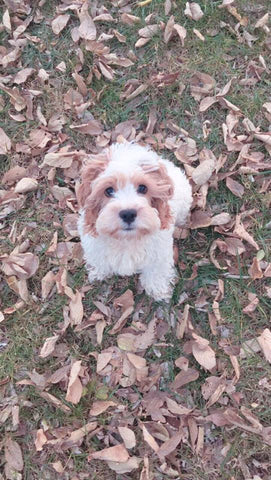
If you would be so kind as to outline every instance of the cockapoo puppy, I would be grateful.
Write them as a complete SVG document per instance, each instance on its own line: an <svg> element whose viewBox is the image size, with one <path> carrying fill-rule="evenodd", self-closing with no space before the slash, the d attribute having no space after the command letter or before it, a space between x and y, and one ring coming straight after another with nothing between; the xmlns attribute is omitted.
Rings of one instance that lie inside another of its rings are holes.
<svg viewBox="0 0 271 480"><path fill-rule="evenodd" d="M172 163L159 157L154 151L135 143L120 143L113 145L97 155L90 155L82 171L82 182L77 191L80 214L78 225L90 282L103 279L114 274L124 276L139 273L141 283L147 294L158 300L170 300L173 281L175 277L173 254L173 237L174 225L183 225L191 206L192 198L191 187L184 173Z"/></svg>

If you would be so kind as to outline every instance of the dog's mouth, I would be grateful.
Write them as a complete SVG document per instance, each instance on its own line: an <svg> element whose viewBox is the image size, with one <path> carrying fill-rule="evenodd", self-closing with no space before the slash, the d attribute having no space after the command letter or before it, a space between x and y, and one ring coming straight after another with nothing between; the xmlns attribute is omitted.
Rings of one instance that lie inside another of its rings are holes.
<svg viewBox="0 0 271 480"><path fill-rule="evenodd" d="M126 232L127 231L134 231L136 228L133 226L129 226L122 229L122 230Z"/></svg>

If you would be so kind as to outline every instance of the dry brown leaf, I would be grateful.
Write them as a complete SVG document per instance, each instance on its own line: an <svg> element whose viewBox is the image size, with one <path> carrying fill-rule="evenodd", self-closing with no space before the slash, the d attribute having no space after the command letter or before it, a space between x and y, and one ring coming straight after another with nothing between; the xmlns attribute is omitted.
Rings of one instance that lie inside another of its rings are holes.
<svg viewBox="0 0 271 480"><path fill-rule="evenodd" d="M241 198L243 196L245 188L244 190L244 187L240 183L234 180L230 177L227 177L226 180L226 185L233 194Z"/></svg>
<svg viewBox="0 0 271 480"><path fill-rule="evenodd" d="M253 260L252 264L249 268L248 271L249 275L253 278L253 280L259 279L263 277L263 273L261 268L260 265L260 261L259 261L256 256Z"/></svg>
<svg viewBox="0 0 271 480"><path fill-rule="evenodd" d="M44 158L43 162L40 167L42 168L44 165L48 165L52 167L64 168L68 168L71 166L74 159L77 155L79 152L74 151L70 152L68 152L66 147L62 150L56 153L49 153L44 156Z"/></svg>
<svg viewBox="0 0 271 480"><path fill-rule="evenodd" d="M136 350L144 350L146 349L153 344L155 337L155 329L157 321L157 319L153 318L149 323L146 330L143 334L136 336L134 343Z"/></svg>
<svg viewBox="0 0 271 480"><path fill-rule="evenodd" d="M139 23L141 21L140 17L135 16L128 13L122 13L121 16L121 22L128 25L134 25L135 23Z"/></svg>
<svg viewBox="0 0 271 480"><path fill-rule="evenodd" d="M268 23L269 17L269 13L267 13L263 15L256 23L254 27L255 28L261 28L267 25Z"/></svg>
<svg viewBox="0 0 271 480"><path fill-rule="evenodd" d="M1 155L5 155L10 152L12 144L11 145L11 141L2 128L0 126L0 153Z"/></svg>
<svg viewBox="0 0 271 480"><path fill-rule="evenodd" d="M246 307L244 307L242 311L247 314L250 315L254 312L257 307L259 303L259 299L255 294L251 293L248 294L248 295L250 302Z"/></svg>
<svg viewBox="0 0 271 480"><path fill-rule="evenodd" d="M15 441L14 441L9 437L8 437L5 442L5 459L8 465L13 469L19 472L23 470L24 464L21 448L19 444Z"/></svg>
<svg viewBox="0 0 271 480"><path fill-rule="evenodd" d="M96 38L96 28L95 24L93 20L90 16L88 12L88 4L86 3L82 6L81 10L78 15L80 20L80 25L78 29L78 33L81 38L85 40L95 40Z"/></svg>
<svg viewBox="0 0 271 480"><path fill-rule="evenodd" d="M268 362L271 363L271 332L267 327L261 334L261 335L257 337L257 341L258 341L265 357Z"/></svg>
<svg viewBox="0 0 271 480"><path fill-rule="evenodd" d="M73 325L79 325L81 322L83 318L84 312L82 301L82 294L77 290L76 292L71 299L69 304L71 321Z"/></svg>
<svg viewBox="0 0 271 480"><path fill-rule="evenodd" d="M26 169L24 167L16 166L7 171L3 176L2 179L2 184L13 184L20 180L21 178L25 177L26 173ZM1 143L1 138L0 141Z"/></svg>
<svg viewBox="0 0 271 480"><path fill-rule="evenodd" d="M106 326L106 323L104 319L101 319L100 321L99 319L95 325L95 329L96 331L97 341L98 345L101 345L103 337L103 333Z"/></svg>
<svg viewBox="0 0 271 480"><path fill-rule="evenodd" d="M204 98L203 98L200 103L199 107L199 111L201 112L205 112L206 111L214 104L218 102L217 98L213 96L208 96Z"/></svg>
<svg viewBox="0 0 271 480"><path fill-rule="evenodd" d="M79 125L70 125L70 128L75 131L79 131L79 132L84 134L95 135L95 136L99 135L103 132L103 128L101 123L99 121L95 120L91 120L86 123ZM109 79L113 79L111 78L111 75Z"/></svg>
<svg viewBox="0 0 271 480"><path fill-rule="evenodd" d="M29 252L23 253L12 254L1 259L2 261L2 271L7 275L14 275L20 279L27 279L33 276L36 272L39 266L39 258L35 255Z"/></svg>
<svg viewBox="0 0 271 480"><path fill-rule="evenodd" d="M68 22L70 18L70 15L68 14L62 14L64 15L59 15L53 20L51 24L53 32L57 35L64 29Z"/></svg>
<svg viewBox="0 0 271 480"><path fill-rule="evenodd" d="M131 429L127 427L123 427L119 426L118 429L120 435L123 441L126 448L129 449L134 448L136 445L136 438L134 433Z"/></svg>
<svg viewBox="0 0 271 480"><path fill-rule="evenodd" d="M188 368L186 371L182 371L176 375L175 379L174 380L171 385L172 389L178 389L191 382L196 380L199 376L199 372L196 370L192 368Z"/></svg>
<svg viewBox="0 0 271 480"><path fill-rule="evenodd" d="M108 461L106 462L109 467L119 475L123 475L122 474L131 472L133 470L138 468L142 460L143 459L134 456L130 457L127 461L122 463L118 462Z"/></svg>
<svg viewBox="0 0 271 480"><path fill-rule="evenodd" d="M97 416L105 412L108 408L112 406L116 406L116 403L112 401L98 401L94 402L89 412L89 415L93 416Z"/></svg>
<svg viewBox="0 0 271 480"><path fill-rule="evenodd" d="M45 358L54 352L55 347L56 343L59 338L59 335L55 335L52 337L50 337L46 339L43 345L39 354L39 355L41 358Z"/></svg>
<svg viewBox="0 0 271 480"><path fill-rule="evenodd" d="M139 30L138 33L141 36L139 37L147 38L147 39L151 38L159 32L160 32L161 28L161 25L159 24L150 24L152 25L148 25Z"/></svg>
<svg viewBox="0 0 271 480"><path fill-rule="evenodd" d="M212 221L211 217L205 212L204 212L200 210L196 210L192 213L191 217L191 221L190 228L193 229L209 227L211 225Z"/></svg>
<svg viewBox="0 0 271 480"><path fill-rule="evenodd" d="M184 13L185 15L194 20L197 21L204 15L201 9L200 5L195 2L186 2L186 7Z"/></svg>
<svg viewBox="0 0 271 480"><path fill-rule="evenodd" d="M89 462L93 459L97 459L101 460L118 462L122 463L127 462L129 458L129 454L124 445L125 444L119 444L112 447L107 448L99 451L94 452L89 454L88 459Z"/></svg>
<svg viewBox="0 0 271 480"><path fill-rule="evenodd" d="M143 437L146 442L156 453L159 449L159 446L155 439L154 438L149 432L143 423L142 425L140 425L142 429L143 435Z"/></svg>
<svg viewBox="0 0 271 480"><path fill-rule="evenodd" d="M192 352L195 358L201 366L205 368L210 371L212 371L216 366L216 362L215 353L211 347L209 345L209 341L198 335L193 332L192 335L195 341L193 342L192 343Z"/></svg>
<svg viewBox="0 0 271 480"><path fill-rule="evenodd" d="M223 212L221 213L216 215L211 218L211 225L213 226L224 225L228 223L231 219L231 217L229 213Z"/></svg>
<svg viewBox="0 0 271 480"><path fill-rule="evenodd" d="M156 453L161 461L163 460L165 456L169 455L170 453L174 451L179 444L183 438L183 434L182 432L178 432L174 434L173 435L173 436L163 444L162 445Z"/></svg>
<svg viewBox="0 0 271 480"><path fill-rule="evenodd" d="M40 391L38 391L39 395L43 398L50 403L51 403L57 408L58 408L64 412L64 413L69 414L71 413L71 411L70 407L69 407L63 403L57 398L48 392Z"/></svg>
<svg viewBox="0 0 271 480"><path fill-rule="evenodd" d="M257 250L259 250L260 249L258 245L251 235L245 230L244 226L241 221L241 216L239 213L236 217L236 222L235 227L233 233L235 234L244 240L245 240Z"/></svg>
<svg viewBox="0 0 271 480"><path fill-rule="evenodd" d="M38 186L38 182L36 179L32 178L25 177L20 180L19 181L15 187L14 191L16 192L14 193L26 193L37 190Z"/></svg>
<svg viewBox="0 0 271 480"><path fill-rule="evenodd" d="M42 429L38 429L36 433L36 437L34 443L35 443L36 451L42 451L43 447L47 442L48 439L47 438L45 434L43 429L41 428Z"/></svg>
<svg viewBox="0 0 271 480"><path fill-rule="evenodd" d="M9 33L12 31L10 16L8 9L6 9L3 14L2 21L4 26Z"/></svg>
<svg viewBox="0 0 271 480"><path fill-rule="evenodd" d="M174 27L175 23L175 21L174 16L171 16L168 21L165 28L164 33L164 40L166 44L168 43L175 33Z"/></svg>
<svg viewBox="0 0 271 480"><path fill-rule="evenodd" d="M205 42L205 38L199 30L195 28L193 28L193 31L196 36L202 41Z"/></svg>
<svg viewBox="0 0 271 480"><path fill-rule="evenodd" d="M13 80L13 83L20 84L24 83L30 75L32 75L35 71L35 69L31 68L25 68L16 73L16 74Z"/></svg>
<svg viewBox="0 0 271 480"><path fill-rule="evenodd" d="M96 369L97 373L101 372L107 365L110 361L112 359L113 353L111 352L103 352L99 354L98 353L97 364Z"/></svg>
<svg viewBox="0 0 271 480"><path fill-rule="evenodd" d="M65 396L66 401L70 401L71 403L75 404L79 403L80 400L82 395L83 389L81 382L78 376L81 368L81 361L75 361L72 366L70 374L69 383L68 385L66 397Z"/></svg>
<svg viewBox="0 0 271 480"><path fill-rule="evenodd" d="M188 415L190 412L191 414L192 409L188 409L188 408L179 404L174 400L168 397L166 399L167 406L171 413L175 414L176 415Z"/></svg>
<svg viewBox="0 0 271 480"><path fill-rule="evenodd" d="M210 178L215 168L215 164L214 159L210 156L209 158L205 160L201 163L193 170L192 174L192 178L195 183L200 186L201 185L205 184Z"/></svg>
<svg viewBox="0 0 271 480"><path fill-rule="evenodd" d="M128 289L119 297L114 300L113 304L115 307L118 306L122 307L122 308L124 311L129 308L134 306L134 301L133 292L129 289Z"/></svg>

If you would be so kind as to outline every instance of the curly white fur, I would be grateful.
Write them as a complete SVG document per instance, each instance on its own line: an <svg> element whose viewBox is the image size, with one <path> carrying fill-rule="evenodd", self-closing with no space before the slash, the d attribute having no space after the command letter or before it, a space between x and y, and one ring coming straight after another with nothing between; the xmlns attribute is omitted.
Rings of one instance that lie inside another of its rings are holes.
<svg viewBox="0 0 271 480"><path fill-rule="evenodd" d="M172 286L175 276L173 256L173 233L175 225L182 225L185 221L191 206L192 198L191 187L184 173L172 163L159 157L156 153L145 147L133 143L113 144L104 152L105 166L99 168L90 186L87 174L83 175L82 191L87 193L81 196L80 215L78 226L90 281L101 280L113 274L124 275L140 274L140 281L147 294L158 300L167 300L171 297ZM149 180L153 181L151 172L157 172L157 189L164 188L163 193L168 188L168 192L161 194L161 211L147 194L138 193L137 181L148 185ZM119 212L126 209L132 209L136 211L137 215L130 228L119 216ZM99 192L95 197L100 185L110 186L114 182L114 194L108 199L99 197ZM98 208L95 218L95 227L91 230L88 224L92 206L97 200ZM162 213L166 202L170 216L165 214L165 219L163 225ZM171 184L167 187L165 175ZM96 161L94 156L89 164ZM162 175L160 180L159 174L160 169ZM163 180L165 185L161 186Z"/></svg>

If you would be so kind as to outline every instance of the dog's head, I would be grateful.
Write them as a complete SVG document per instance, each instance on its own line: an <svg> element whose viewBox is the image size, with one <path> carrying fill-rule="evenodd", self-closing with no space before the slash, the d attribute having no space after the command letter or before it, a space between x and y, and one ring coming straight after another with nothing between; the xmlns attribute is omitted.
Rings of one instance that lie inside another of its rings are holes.
<svg viewBox="0 0 271 480"><path fill-rule="evenodd" d="M173 184L163 163L159 162L159 158L154 152L135 144L119 144L111 147L101 154L90 157L82 171L82 182L78 190L78 198L79 206L84 212L85 233L89 233L94 236L103 235L119 238L132 238L152 233L161 229L168 229L172 222L170 208L168 202L173 194Z"/></svg>

